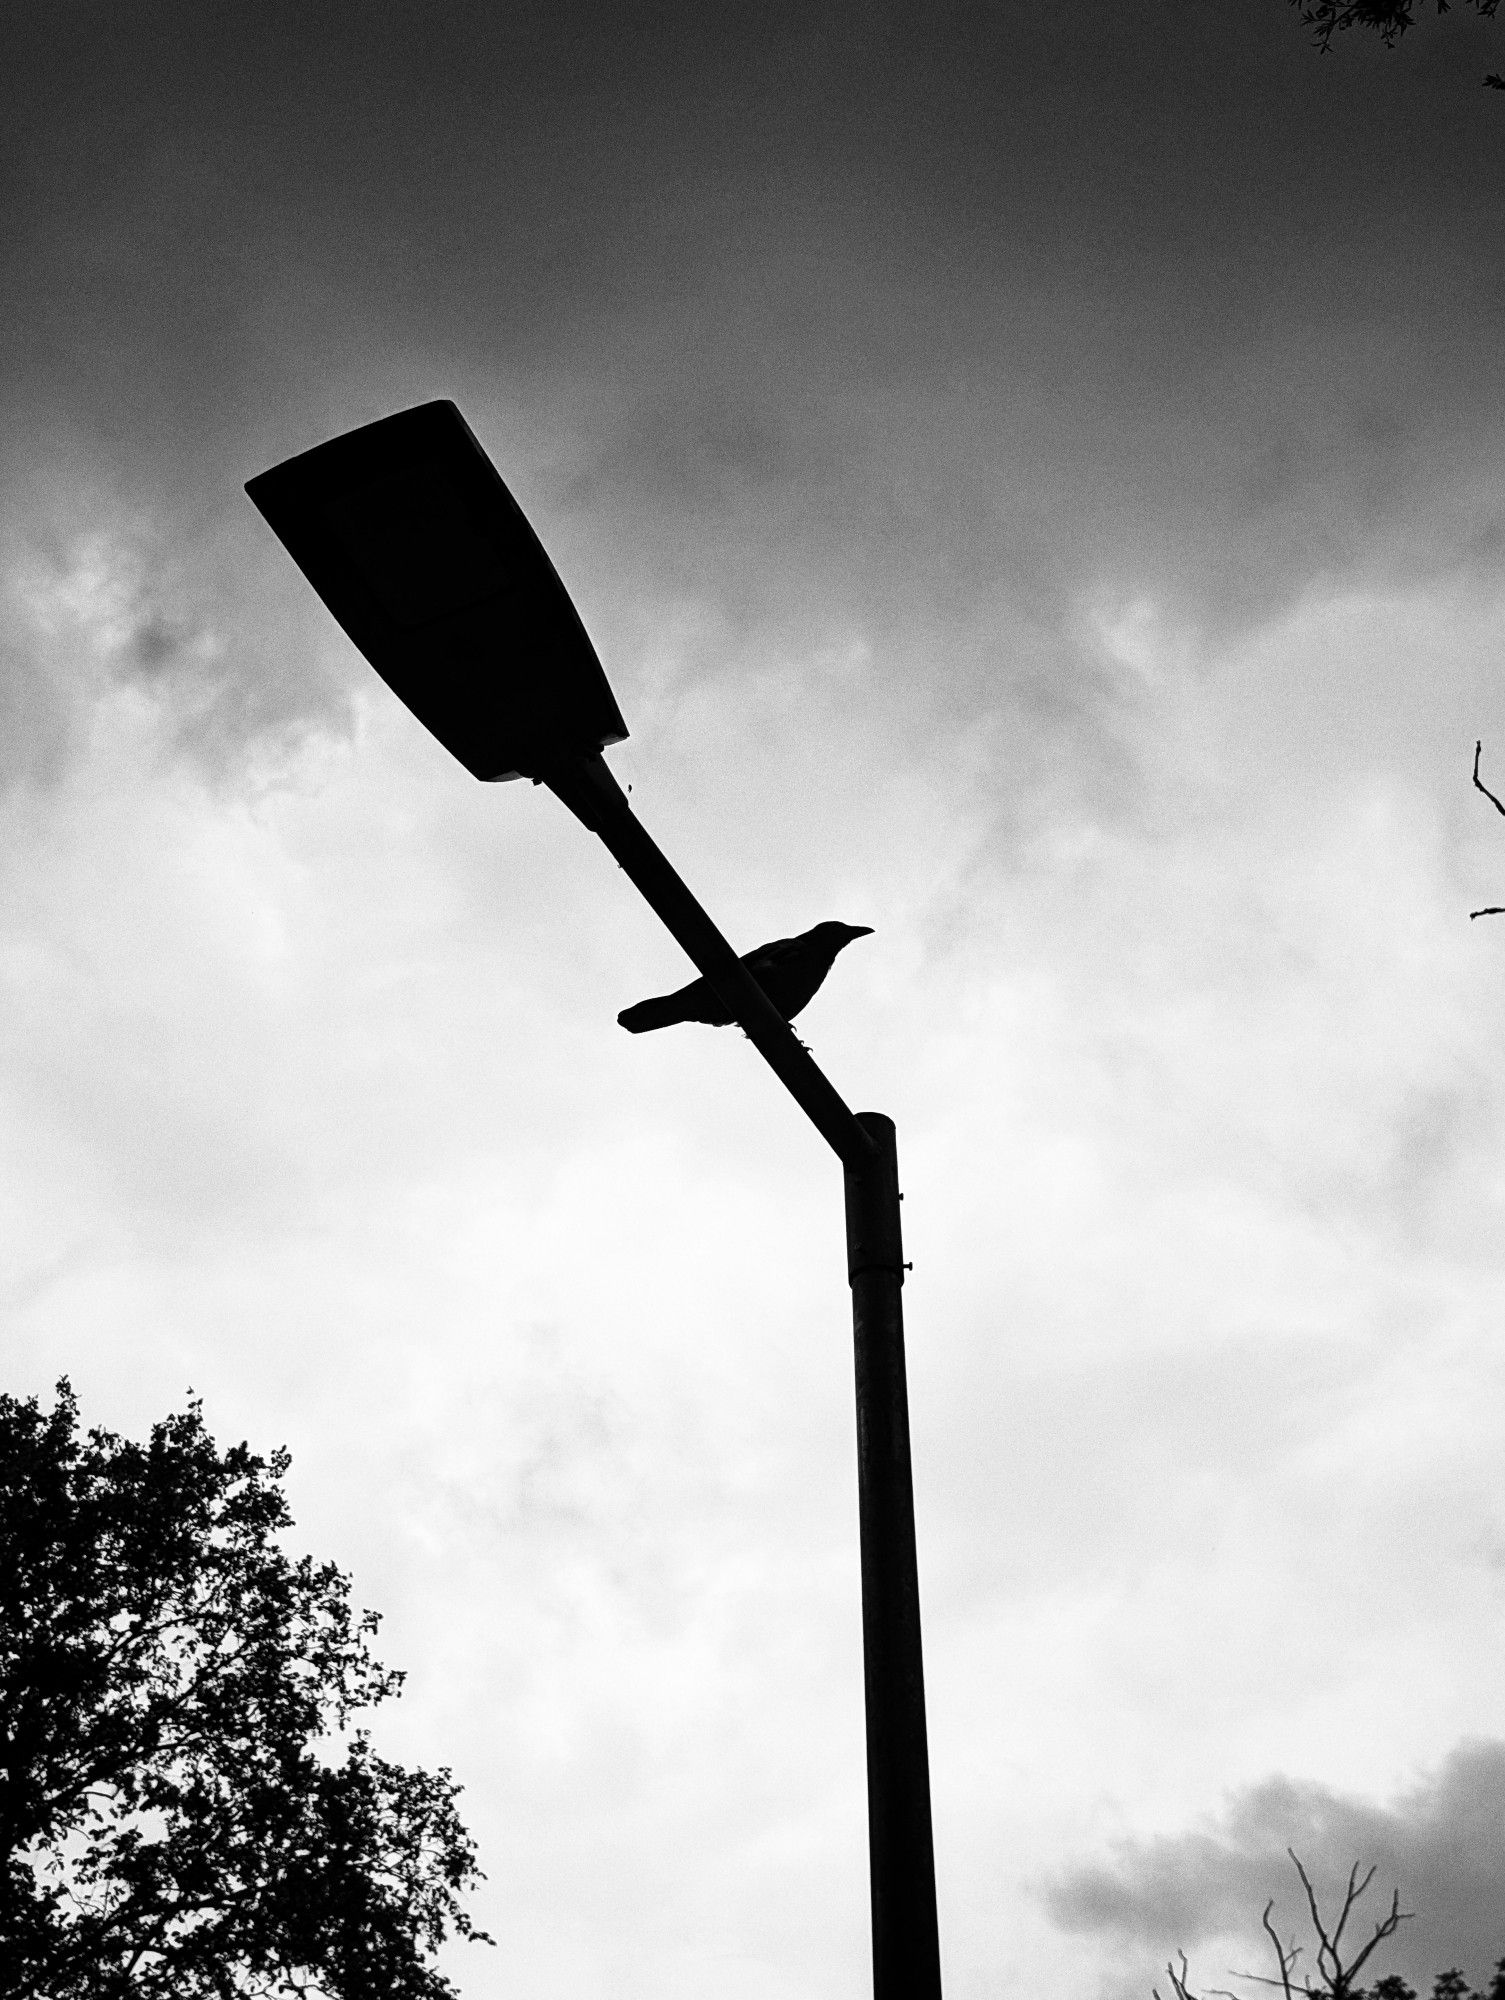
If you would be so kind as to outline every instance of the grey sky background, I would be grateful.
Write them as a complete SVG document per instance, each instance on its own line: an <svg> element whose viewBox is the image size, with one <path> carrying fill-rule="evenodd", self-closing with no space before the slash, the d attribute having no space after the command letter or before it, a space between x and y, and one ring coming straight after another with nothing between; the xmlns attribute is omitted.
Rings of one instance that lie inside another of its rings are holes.
<svg viewBox="0 0 1505 2000"><path fill-rule="evenodd" d="M291 1446L298 1544L349 1567L409 1688L378 1730L391 1754L454 1767L490 1880L475 1912L499 1946L455 1955L466 1995L851 1998L868 1985L851 1359L835 1166L735 1035L690 1029L629 1042L617 1008L686 977L676 949L571 820L531 787L478 787L399 709L340 636L243 498L243 479L328 435L430 396L454 396L524 505L581 608L634 734L612 757L645 821L742 948L832 916L868 925L801 1024L840 1090L898 1120L913 1274L907 1297L946 1988L960 2000L1057 1990L1128 2000L1183 1943L1206 1983L1258 1958L1258 1910L1292 1889L1288 1840L1332 1883L1361 1857L1418 1912L1385 1965L1485 1975L1505 1949L1501 1753L1505 931L1466 913L1505 898L1505 825L1468 782L1475 738L1503 781L1505 107L1479 84L1505 31L1455 12L1388 52L1355 33L1320 60L1283 0L1047 7L69 7L19 21L0 78L4 235L0 434L0 1232L7 1389L42 1393L66 1370L90 1419L138 1432L196 1388L217 1436Z"/></svg>

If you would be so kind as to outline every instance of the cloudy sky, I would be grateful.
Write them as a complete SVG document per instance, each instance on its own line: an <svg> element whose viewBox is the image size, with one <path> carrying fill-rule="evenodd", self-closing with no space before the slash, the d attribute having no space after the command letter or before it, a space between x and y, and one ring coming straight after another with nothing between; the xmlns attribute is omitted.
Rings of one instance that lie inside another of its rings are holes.
<svg viewBox="0 0 1505 2000"><path fill-rule="evenodd" d="M477 785L413 723L342 638L242 495L246 477L333 434L428 397L453 396L525 506L583 612L633 732L610 759L646 822L741 949L832 916L867 925L800 1025L847 1101L897 1119L913 1274L906 1292L945 1984L955 2000L1138 2000L1178 1946L1207 1985L1259 1960L1259 1909L1297 1928L1290 1843L1329 1891L1359 1858L1417 1914L1382 1969L1487 1973L1505 1949L1505 1349L1505 926L1467 913L1505 898L1505 823L1469 781L1475 740L1505 797L1505 99L1480 87L1505 33L1456 10L1389 51L1355 33L1320 58L1285 0L826 5L80 5L18 16L0 75L5 230L0 357L0 1302L6 1390L42 1394L66 1370L89 1419L138 1434L195 1389L217 1437L292 1448L297 1544L347 1567L409 1686L377 1732L390 1755L454 1768L488 1877L474 1914L498 1940L446 1958L468 2000L858 2000L869 1984L853 1424L839 1170L741 1039L723 1030L626 1038L616 1010L688 976L683 959L604 854L543 791Z"/></svg>

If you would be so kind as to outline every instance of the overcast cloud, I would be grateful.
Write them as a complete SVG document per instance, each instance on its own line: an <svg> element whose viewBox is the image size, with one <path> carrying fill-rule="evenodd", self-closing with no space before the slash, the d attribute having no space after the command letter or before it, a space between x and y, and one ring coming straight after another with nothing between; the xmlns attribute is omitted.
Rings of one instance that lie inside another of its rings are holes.
<svg viewBox="0 0 1505 2000"><path fill-rule="evenodd" d="M647 824L741 949L832 916L869 925L800 1023L839 1090L898 1120L912 1278L906 1291L946 1988L954 1997L1141 1994L1178 1944L1218 1975L1270 1893L1289 1899L1288 1842L1330 1882L1363 1857L1418 1910L1393 1962L1484 1977L1505 1945L1499 1886L1505 1301L1504 930L1467 912L1505 899L1505 824L1468 781L1475 740L1505 784L1505 311L1502 29L1455 10L1388 52L1355 32L1319 59L1284 0L887 7L266 5L246 10L80 5L19 20L4 63L0 366L0 1300L6 1390L43 1393L67 1371L88 1419L138 1433L195 1387L217 1436L291 1446L299 1544L349 1567L408 1689L378 1732L390 1754L455 1768L489 1879L475 1913L499 1944L451 1955L466 1996L855 2000L869 1983L850 1361L836 1168L737 1036L692 1028L629 1042L617 1009L687 977L678 949L550 797L466 778L355 657L242 494L247 476L336 432L429 397L454 396L533 520L581 609L634 734L610 756Z"/></svg>
<svg viewBox="0 0 1505 2000"><path fill-rule="evenodd" d="M1257 1934L1258 1914L1274 1898L1271 1919L1284 1941L1302 1941L1301 1969L1315 1971L1315 1941L1290 1849L1307 1868L1329 1933L1335 1928L1354 1862L1375 1876L1349 1921L1343 1957L1352 1960L1386 1919L1397 1891L1405 1920L1366 1964L1368 1981L1397 1970L1423 1992L1444 1967L1457 1966L1481 1988L1505 1953L1499 1889L1505 1870L1505 1746L1496 1741L1462 1743L1442 1764L1387 1805L1340 1795L1320 1785L1276 1777L1238 1793L1216 1819L1194 1833L1121 1843L1113 1865L1076 1868L1052 1885L1049 1901L1055 1919L1068 1929L1108 1935L1123 1947L1165 1953L1165 1938L1193 1948L1210 1938L1237 1939L1246 1955L1237 1963L1268 1977L1274 1968L1272 1946ZM1143 1992L1143 1979L1124 1978L1123 1992ZM1225 1968L1208 1962L1200 1987ZM1319 1873L1310 1860L1317 1853L1325 1858Z"/></svg>

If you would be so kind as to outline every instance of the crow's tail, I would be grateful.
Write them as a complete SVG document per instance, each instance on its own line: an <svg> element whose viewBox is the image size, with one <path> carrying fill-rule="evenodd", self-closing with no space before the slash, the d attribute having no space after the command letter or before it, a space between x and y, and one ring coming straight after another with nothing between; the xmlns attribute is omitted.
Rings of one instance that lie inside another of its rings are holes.
<svg viewBox="0 0 1505 2000"><path fill-rule="evenodd" d="M684 1021L687 1017L682 995L677 993L648 999L622 1010L617 1018L620 1025L635 1034L658 1029Z"/></svg>

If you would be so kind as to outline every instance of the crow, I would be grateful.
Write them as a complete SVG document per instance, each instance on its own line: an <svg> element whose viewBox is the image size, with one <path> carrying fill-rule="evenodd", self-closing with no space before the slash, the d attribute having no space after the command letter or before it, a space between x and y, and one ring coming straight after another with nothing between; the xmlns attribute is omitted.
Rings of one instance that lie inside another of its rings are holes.
<svg viewBox="0 0 1505 2000"><path fill-rule="evenodd" d="M774 940L744 956L741 961L785 1019L789 1021L807 1005L826 977L839 951L856 938L870 934L872 929L829 920L793 938ZM703 976L671 994L654 997L623 1010L616 1018L630 1032L639 1033L686 1021L727 1026L734 1017Z"/></svg>

